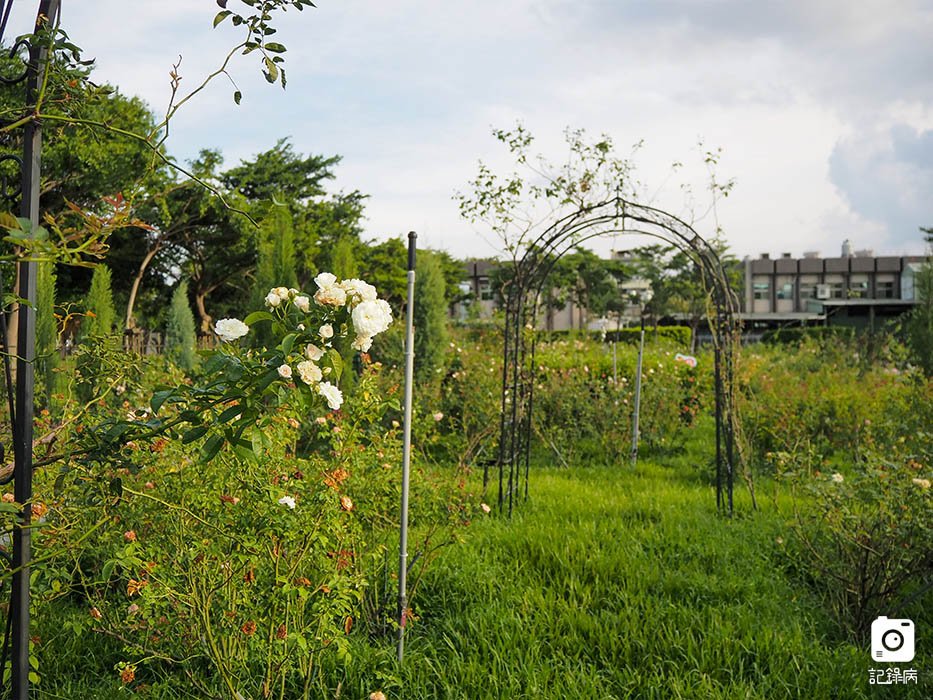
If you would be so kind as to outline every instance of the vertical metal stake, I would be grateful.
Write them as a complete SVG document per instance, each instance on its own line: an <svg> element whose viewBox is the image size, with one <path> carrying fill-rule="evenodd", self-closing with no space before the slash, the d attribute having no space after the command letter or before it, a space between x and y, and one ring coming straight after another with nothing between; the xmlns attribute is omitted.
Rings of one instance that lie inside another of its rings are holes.
<svg viewBox="0 0 933 700"><path fill-rule="evenodd" d="M640 402L643 355L645 332L643 326L640 335L639 349L637 363L635 383L635 393L633 417L633 426L631 456L632 465L635 466L637 462L639 431L639 424Z"/></svg>
<svg viewBox="0 0 933 700"><path fill-rule="evenodd" d="M36 272L36 262L19 262L19 297L29 302L20 304L18 314L15 406L14 477L14 498L22 507L22 514L13 531L12 542L13 548L11 606L11 683L13 700L28 700L29 690L31 515L33 464L32 456L33 444ZM21 216L30 220L34 229L39 226L39 211L41 148L42 143L40 126L34 119L25 125ZM41 79L46 70L47 48L35 41L30 48L26 87L28 105L35 105ZM41 0L36 23L36 33L48 22L55 23L61 0Z"/></svg>
<svg viewBox="0 0 933 700"><path fill-rule="evenodd" d="M397 646L397 660L402 663L404 652L404 639L408 608L407 593L407 560L408 508L411 438L412 394L414 350L414 295L415 281L416 233L410 231L408 252L406 338L405 347L405 370L403 448L401 508L398 612L399 628Z"/></svg>

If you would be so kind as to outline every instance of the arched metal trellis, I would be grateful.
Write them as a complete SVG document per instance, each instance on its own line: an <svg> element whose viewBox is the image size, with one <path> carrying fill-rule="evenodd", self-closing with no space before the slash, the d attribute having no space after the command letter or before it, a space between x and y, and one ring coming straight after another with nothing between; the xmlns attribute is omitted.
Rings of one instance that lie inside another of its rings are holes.
<svg viewBox="0 0 933 700"><path fill-rule="evenodd" d="M738 339L737 313L739 300L731 288L716 250L685 222L663 211L618 197L581 208L555 221L527 246L510 270L503 288L505 311L499 450L497 457L499 506L511 514L516 498L523 494L527 498L536 365L534 328L538 315L538 306L548 275L563 254L588 239L608 234L639 234L660 238L688 254L700 270L705 287L712 296L714 312L710 320L715 356L714 373L716 429L715 463L716 471L717 506L722 512L733 513L734 471L737 459L736 437L738 428L734 384L734 354ZM484 487L488 485L490 474L487 466L484 476Z"/></svg>
<svg viewBox="0 0 933 700"><path fill-rule="evenodd" d="M17 265L18 296L28 302L19 304L16 328L15 367L15 393L5 315L0 311L0 335L3 345L3 360L8 396L14 458L13 482L15 503L21 504L22 511L12 533L12 555L4 558L12 573L9 604L0 655L0 670L10 658L12 695L13 700L26 700L29 696L31 517L33 459L33 424L35 335L36 262L22 261ZM15 162L21 169L20 188L12 188L3 180L3 196L10 199L21 198L21 216L31 221L34 229L39 225L39 209L41 146L41 129L38 119L28 119L22 127L22 156L5 155L2 160ZM28 57L23 73L13 76L0 76L0 81L7 85L24 84L24 111L27 115L33 112L48 57L48 42L35 42L21 39L12 46L11 57L21 48L28 49ZM56 24L60 8L60 0L39 0L34 35ZM3 38L13 0L0 0L0 42Z"/></svg>

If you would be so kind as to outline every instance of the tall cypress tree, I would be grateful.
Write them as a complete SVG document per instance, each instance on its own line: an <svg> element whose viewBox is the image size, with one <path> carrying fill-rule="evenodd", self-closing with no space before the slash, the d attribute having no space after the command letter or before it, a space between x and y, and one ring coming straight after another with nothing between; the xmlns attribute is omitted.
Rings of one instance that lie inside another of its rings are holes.
<svg viewBox="0 0 933 700"><path fill-rule="evenodd" d="M41 392L37 392L44 402L46 408L52 404L52 395L56 389L56 369L59 363L58 344L58 324L55 315L56 291L56 279L53 262L40 262L37 266L36 327L36 373L41 381Z"/></svg>
<svg viewBox="0 0 933 700"><path fill-rule="evenodd" d="M341 236L336 242L331 257L331 271L339 279L355 278L359 276L359 269L352 242L348 236Z"/></svg>
<svg viewBox="0 0 933 700"><path fill-rule="evenodd" d="M436 370L443 366L445 347L448 341L447 324L447 304L445 294L445 281L441 264L437 257L428 251L420 252L417 260L414 307L415 341L415 373L420 382L430 382L437 374Z"/></svg>
<svg viewBox="0 0 933 700"><path fill-rule="evenodd" d="M89 292L86 298L86 315L81 324L80 328L79 339L82 340L109 335L113 332L116 315L111 286L111 271L106 265L100 264L95 267Z"/></svg>
<svg viewBox="0 0 933 700"><path fill-rule="evenodd" d="M188 298L188 281L181 281L173 292L166 330L166 354L181 368L189 372L197 366L195 319Z"/></svg>

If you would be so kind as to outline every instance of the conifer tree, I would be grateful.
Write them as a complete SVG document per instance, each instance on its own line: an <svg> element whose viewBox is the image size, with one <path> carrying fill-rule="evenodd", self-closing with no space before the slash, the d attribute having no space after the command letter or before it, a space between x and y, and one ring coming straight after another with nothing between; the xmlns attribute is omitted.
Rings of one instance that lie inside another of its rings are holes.
<svg viewBox="0 0 933 700"><path fill-rule="evenodd" d="M182 369L189 372L197 366L195 319L188 298L188 281L181 281L173 293L170 307L165 340L166 354Z"/></svg>
<svg viewBox="0 0 933 700"><path fill-rule="evenodd" d="M436 376L437 370L443 366L445 347L448 341L447 324L447 304L445 294L445 281L440 261L434 254L427 251L419 253L417 261L414 308L415 340L415 373L420 381L429 382Z"/></svg>
<svg viewBox="0 0 933 700"><path fill-rule="evenodd" d="M79 339L83 341L92 338L110 335L113 331L116 315L111 286L111 271L106 265L102 264L95 267L85 305L86 309L86 317L81 321Z"/></svg>
<svg viewBox="0 0 933 700"><path fill-rule="evenodd" d="M37 266L36 327L36 375L40 379L42 390L36 394L43 400L46 408L51 405L52 395L56 389L56 369L59 363L58 344L58 324L55 315L56 291L56 279L53 262L40 262Z"/></svg>

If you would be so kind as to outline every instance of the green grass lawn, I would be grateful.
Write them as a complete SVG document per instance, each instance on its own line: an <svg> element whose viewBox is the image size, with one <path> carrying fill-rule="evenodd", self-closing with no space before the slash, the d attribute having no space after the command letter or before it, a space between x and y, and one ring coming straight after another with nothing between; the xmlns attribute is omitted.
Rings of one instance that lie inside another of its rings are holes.
<svg viewBox="0 0 933 700"><path fill-rule="evenodd" d="M736 490L737 516L730 520L716 515L714 491L684 469L643 464L633 471L629 466L534 470L530 499L511 520L492 516L469 526L464 544L450 548L427 575L414 601L419 620L410 630L404 666L399 671L390 642L356 643L352 662L330 674L330 697L362 698L379 688L390 698L809 698L930 698L933 657L918 639L918 655L911 667L919 669L921 686L869 686L869 650L842 640L817 601L805 588L787 578L779 538L788 536L777 502L768 498L759 514L750 513L746 493Z"/></svg>

